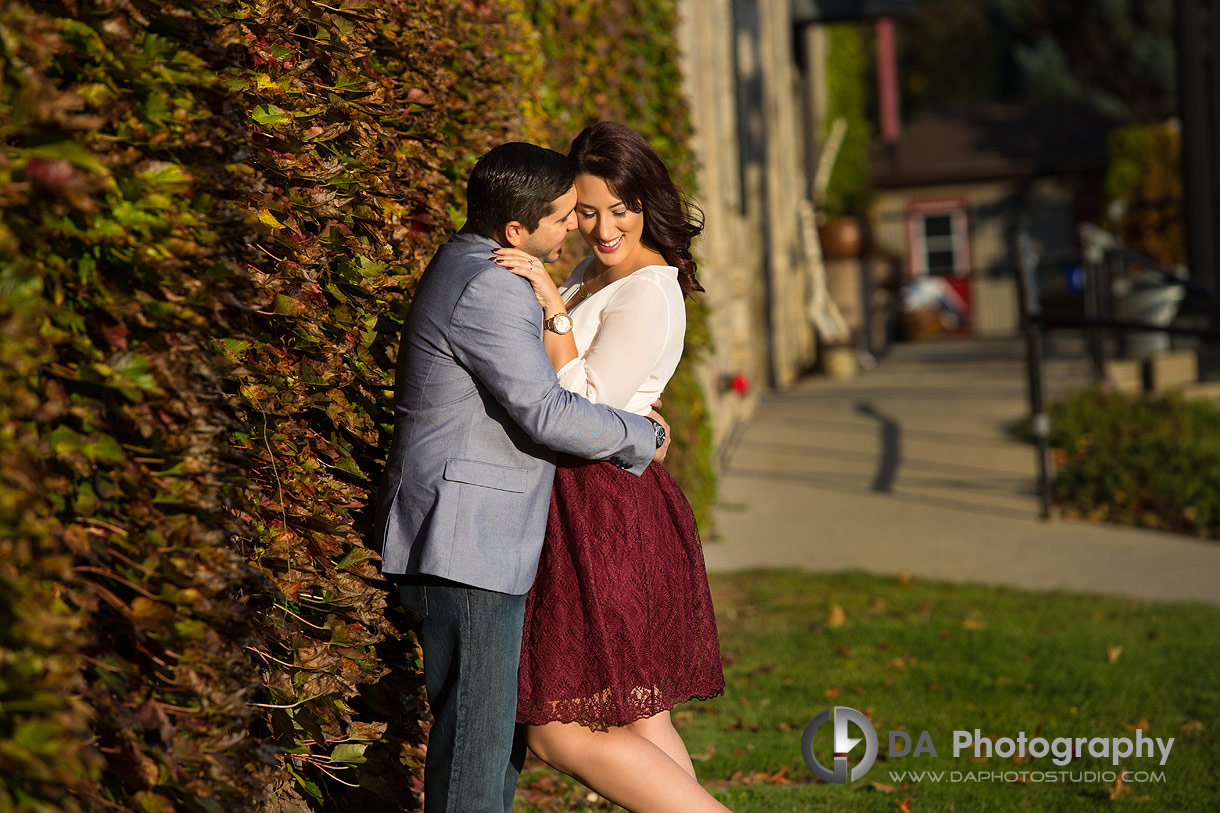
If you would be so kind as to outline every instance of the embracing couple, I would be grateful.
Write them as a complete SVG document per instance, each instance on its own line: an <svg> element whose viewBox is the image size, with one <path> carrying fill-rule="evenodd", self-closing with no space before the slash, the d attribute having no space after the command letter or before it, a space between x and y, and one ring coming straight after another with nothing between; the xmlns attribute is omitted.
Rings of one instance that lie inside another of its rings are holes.
<svg viewBox="0 0 1220 813"><path fill-rule="evenodd" d="M683 352L686 295L700 289L689 244L702 228L700 212L682 198L664 165L638 132L607 121L582 131L566 155L525 143L502 144L480 158L467 183L467 224L440 248L421 278L404 327L397 367L394 438L377 507L385 573L394 575L423 649L425 685L434 719L425 760L425 810L470 813L509 812L526 749L630 811L725 811L697 782L690 757L669 716L676 703L721 694L724 686L715 622L700 543L691 507L661 462L668 448L667 425L654 409ZM565 234L578 228L591 253L558 288L542 265L558 259Z"/></svg>

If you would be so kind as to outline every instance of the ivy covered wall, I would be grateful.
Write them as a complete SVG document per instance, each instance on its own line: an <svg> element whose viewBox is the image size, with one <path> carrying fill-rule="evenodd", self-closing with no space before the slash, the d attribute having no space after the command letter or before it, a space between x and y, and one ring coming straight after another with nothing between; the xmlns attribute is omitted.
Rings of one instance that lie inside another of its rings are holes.
<svg viewBox="0 0 1220 813"><path fill-rule="evenodd" d="M476 156L496 142L523 138L563 149L582 125L612 117L643 130L682 177L689 177L688 127L672 59L673 4L646 0L407 2L284 0L9 0L0 10L0 704L0 810L398 810L418 802L425 722L415 646L396 624L390 595L364 542L390 429L389 399L398 331L418 273L461 216L460 188ZM686 363L665 397L676 435L673 469L704 518L712 490L702 398ZM704 335L696 306L690 347Z"/></svg>

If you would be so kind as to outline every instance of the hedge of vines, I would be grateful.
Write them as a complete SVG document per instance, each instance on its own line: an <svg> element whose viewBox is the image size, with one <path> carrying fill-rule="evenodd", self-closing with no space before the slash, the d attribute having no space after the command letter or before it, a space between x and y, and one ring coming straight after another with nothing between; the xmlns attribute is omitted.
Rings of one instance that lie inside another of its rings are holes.
<svg viewBox="0 0 1220 813"><path fill-rule="evenodd" d="M461 218L460 187L477 154L498 141L522 137L563 148L576 128L600 116L639 125L678 168L690 167L672 63L672 5L633 0L539 3L504 0L415 3L376 0L11 0L0 8L0 682L0 810L183 811L409 809L418 805L424 720L417 650L397 625L390 592L364 542L390 429L389 398L398 329L417 274ZM706 445L690 417L677 429L692 498L704 500ZM673 416L700 416L700 394L675 383L668 396ZM622 40L587 22L595 16L646 21ZM566 40L580 59L551 59L543 45ZM585 96L585 75L605 96Z"/></svg>

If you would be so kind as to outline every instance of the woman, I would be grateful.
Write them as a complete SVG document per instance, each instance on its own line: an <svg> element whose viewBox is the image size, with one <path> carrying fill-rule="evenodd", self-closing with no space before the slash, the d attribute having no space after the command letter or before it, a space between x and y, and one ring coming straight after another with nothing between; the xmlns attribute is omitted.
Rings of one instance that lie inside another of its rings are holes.
<svg viewBox="0 0 1220 813"><path fill-rule="evenodd" d="M632 811L722 811L727 810L699 785L688 753L669 716L676 703L722 694L724 686L715 622L700 543L690 506L665 468L654 462L639 479L609 463L563 459L557 470L542 561L527 604L519 684L518 721L526 724L528 746L541 760L575 777L610 800ZM545 331L545 346L564 387L598 402L646 415L659 397L681 357L685 323L684 296L700 290L689 242L703 229L698 209L684 202L661 161L637 132L607 121L582 131L568 153L576 168L578 228L593 253L559 289L530 255L512 248L498 250L500 264L531 281L549 326L564 325L556 316L570 312L571 332Z"/></svg>

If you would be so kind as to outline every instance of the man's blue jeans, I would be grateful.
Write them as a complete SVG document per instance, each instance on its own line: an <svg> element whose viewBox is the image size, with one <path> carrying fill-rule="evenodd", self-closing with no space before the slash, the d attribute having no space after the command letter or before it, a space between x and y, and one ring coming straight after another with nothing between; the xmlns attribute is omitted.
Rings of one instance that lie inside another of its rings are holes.
<svg viewBox="0 0 1220 813"><path fill-rule="evenodd" d="M428 576L404 577L398 588L408 615L413 621L423 651L425 684L434 721L428 742L425 770L425 813L511 813L513 798L524 758L524 739L515 738L518 672L526 596L499 593Z"/></svg>

